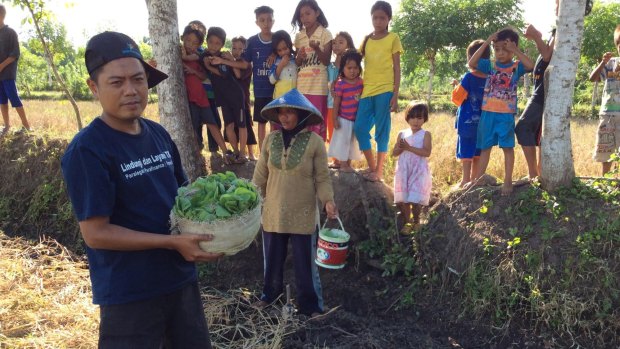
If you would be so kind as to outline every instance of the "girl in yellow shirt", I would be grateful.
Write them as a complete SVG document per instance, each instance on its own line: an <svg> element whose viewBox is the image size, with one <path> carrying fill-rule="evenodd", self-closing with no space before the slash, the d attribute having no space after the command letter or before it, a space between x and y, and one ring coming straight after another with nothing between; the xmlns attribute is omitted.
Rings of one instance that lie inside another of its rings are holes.
<svg viewBox="0 0 620 349"><path fill-rule="evenodd" d="M382 181L384 164L387 155L391 123L391 112L396 112L400 80L400 55L403 50L399 37L387 30L392 17L392 9L390 4L385 1L378 1L371 7L371 14L374 31L365 38L360 50L364 57L364 88L359 105L354 129L360 148L367 161L368 169L364 171L364 178L370 181ZM376 162L372 151L370 129L375 128L375 140L377 144L377 157Z"/></svg>

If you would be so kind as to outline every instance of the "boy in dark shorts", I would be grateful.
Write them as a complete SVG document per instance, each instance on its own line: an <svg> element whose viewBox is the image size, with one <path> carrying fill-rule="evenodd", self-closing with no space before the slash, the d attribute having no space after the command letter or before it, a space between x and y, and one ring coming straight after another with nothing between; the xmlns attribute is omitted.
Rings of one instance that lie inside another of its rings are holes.
<svg viewBox="0 0 620 349"><path fill-rule="evenodd" d="M246 156L247 134L245 112L245 97L242 86L236 78L233 69L235 68L242 69L247 67L247 62L236 62L230 52L221 52L226 39L226 33L221 27L209 27L207 34L207 49L201 57L201 61L207 70L214 89L216 100L222 111L227 139L233 148L235 152L226 154L233 163L244 163L248 161ZM238 138L235 132L235 127L238 128L239 136Z"/></svg>
<svg viewBox="0 0 620 349"><path fill-rule="evenodd" d="M253 120L258 123L258 133L259 153L266 134L266 126L268 121L261 116L261 111L266 105L272 101L274 87L269 81L269 69L275 58L272 52L272 29L274 21L273 16L273 9L267 6L261 6L255 9L256 23L260 29L259 33L249 38L247 44L243 57L245 61L251 63L253 72L254 96L254 101Z"/></svg>

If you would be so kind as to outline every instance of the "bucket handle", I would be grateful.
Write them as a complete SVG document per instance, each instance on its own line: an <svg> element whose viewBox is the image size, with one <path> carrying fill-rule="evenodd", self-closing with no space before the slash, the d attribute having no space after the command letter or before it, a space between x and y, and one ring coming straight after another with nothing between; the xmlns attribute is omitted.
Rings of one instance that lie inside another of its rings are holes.
<svg viewBox="0 0 620 349"><path fill-rule="evenodd" d="M340 227L342 231L345 231L341 220L337 215L335 219L339 222ZM328 222L329 218L326 218L326 219L321 228L322 229L324 229L327 222Z"/></svg>

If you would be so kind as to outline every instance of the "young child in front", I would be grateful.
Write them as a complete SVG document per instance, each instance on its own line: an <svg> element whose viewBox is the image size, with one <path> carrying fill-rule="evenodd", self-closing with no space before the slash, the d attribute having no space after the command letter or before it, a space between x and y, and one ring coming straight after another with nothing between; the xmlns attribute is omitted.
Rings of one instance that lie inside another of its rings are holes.
<svg viewBox="0 0 620 349"><path fill-rule="evenodd" d="M590 81L599 81L604 80L604 86L601 106L599 113L599 123L594 152L594 160L602 163L602 176L610 171L612 163L610 161L611 155L618 151L620 144L620 57L613 57L613 52L606 52L598 66L593 70L590 76ZM614 43L620 55L620 25L618 25L614 32Z"/></svg>
<svg viewBox="0 0 620 349"><path fill-rule="evenodd" d="M482 102L487 75L473 69L466 73L454 89L452 93L452 102L458 106L457 114L455 124L457 131L457 138L456 157L461 161L463 174L459 187L463 187L467 183L476 175L480 153L480 149L476 148L476 141L479 119L480 121ZM477 50L481 47L484 42L483 40L475 40L467 47L467 59L469 60ZM490 48L487 46L480 58L489 59L490 55Z"/></svg>
<svg viewBox="0 0 620 349"><path fill-rule="evenodd" d="M252 74L252 69L248 67L244 69L233 69L235 75L243 89L245 100L244 110L247 133L247 148L249 161L257 161L254 152L254 147L257 143L256 137L252 126L253 126L252 116L250 110L250 89ZM231 40L232 46L231 52L233 57L236 61L243 61L242 55L247 44L247 40L242 36L235 37ZM238 128L235 128L235 134L239 137Z"/></svg>
<svg viewBox="0 0 620 349"><path fill-rule="evenodd" d="M432 182L432 178L428 160L432 150L432 138L430 133L422 128L423 124L428 121L429 113L428 107L424 102L409 102L404 113L405 118L410 128L400 131L392 152L392 157L398 157L394 177L394 201L400 209L403 220L403 227L400 234L407 235L414 231L419 230L420 222L421 207L429 204Z"/></svg>
<svg viewBox="0 0 620 349"><path fill-rule="evenodd" d="M342 31L336 34L333 40L332 47L333 54L335 55L335 61L330 63L327 69L328 71L329 88L328 95L328 110L326 119L327 131L327 142L330 143L334 132L334 119L338 117L338 115L334 115L334 86L336 81L340 75L340 67L342 55L349 49L355 49L355 45L351 36L348 32ZM329 164L329 168L340 169L340 162L335 158L331 158L332 162Z"/></svg>
<svg viewBox="0 0 620 349"><path fill-rule="evenodd" d="M266 105L272 101L274 87L269 81L269 68L275 58L272 54L272 29L274 21L273 15L275 10L268 6L259 6L255 10L256 25L260 28L260 32L248 39L246 48L243 55L243 59L251 65L252 71L254 97L253 120L258 123L257 130L258 136L259 152L262 148L262 144L266 134L266 129L267 121L261 115L261 111Z"/></svg>
<svg viewBox="0 0 620 349"><path fill-rule="evenodd" d="M202 45L204 38L203 33L196 24L190 24L184 28L181 38L183 44L182 49L183 66L190 113L192 123L200 149L203 148L202 124L206 123L215 141L221 150L223 155L226 154L227 147L217 125L215 118L210 107L210 102L201 82L206 78L206 73L202 68L198 60L192 59L191 56L196 56L198 48Z"/></svg>
<svg viewBox="0 0 620 349"><path fill-rule="evenodd" d="M340 62L340 77L335 84L334 111L333 116L334 134L329 147L328 156L334 158L339 161L341 172L353 172L351 165L351 160L360 160L362 157L353 130L360 97L363 89L363 82L360 76L362 55L354 49L345 52Z"/></svg>
<svg viewBox="0 0 620 349"><path fill-rule="evenodd" d="M330 62L332 50L332 35L328 29L328 22L323 12L315 0L301 0L297 6L291 24L299 29L294 42L297 52L296 63L299 68L297 80L297 88L323 115L327 115L327 104L328 84L327 67ZM326 140L326 123L324 119L321 124L308 127Z"/></svg>
<svg viewBox="0 0 620 349"><path fill-rule="evenodd" d="M326 119L327 137L326 141L329 143L332 137L334 128L332 115L334 98L333 89L335 81L339 78L340 60L342 55L346 50L355 48L352 38L348 32L342 31L337 33L332 41L332 51L335 57L335 61L330 63L327 67L328 79L328 98L327 102L328 106ZM335 163L330 167L334 168L338 168L338 165Z"/></svg>
<svg viewBox="0 0 620 349"><path fill-rule="evenodd" d="M295 53L290 35L285 30L281 30L274 33L272 37L272 41L273 53L277 55L275 62L272 65L269 72L269 81L275 86L274 91L273 98L276 99L292 89L296 87L297 77L297 66L295 63ZM272 127L276 125L275 123Z"/></svg>
<svg viewBox="0 0 620 349"><path fill-rule="evenodd" d="M247 135L246 120L244 111L245 105L245 96L241 85L234 75L233 68L242 69L247 67L247 62L236 62L229 52L221 52L226 39L226 33L222 28L216 27L210 27L207 32L207 49L204 53L201 60L207 70L214 89L216 100L222 111L227 138L234 150L234 153L228 152L225 155L230 162L241 164L248 161L246 155ZM237 138L235 131L236 126L239 131L239 138Z"/></svg>
<svg viewBox="0 0 620 349"><path fill-rule="evenodd" d="M365 38L360 50L364 58L364 89L360 102L354 129L361 150L366 158L368 169L363 171L365 179L374 182L383 180L383 172L385 160L387 155L391 124L391 111L397 111L397 103L400 84L400 55L403 50L400 40L397 34L389 32L389 23L392 18L392 9L390 4L385 1L377 1L371 8L372 23L374 28L373 32ZM375 132L375 140L377 144L377 154L376 163L372 148L370 131L374 126Z"/></svg>
<svg viewBox="0 0 620 349"><path fill-rule="evenodd" d="M471 183L482 184L480 180L486 172L492 147L497 145L503 149L505 169L504 181L501 191L501 195L509 195L513 189L512 177L514 164L515 129L515 122L514 118L517 111L517 87L519 79L526 73L533 70L533 62L518 49L519 34L511 28L506 28L490 36L475 53L468 62L469 67L488 75L484 92L482 107L482 113L478 128L476 146L481 150L479 167L476 176ZM485 50L492 43L495 56L495 62L482 58ZM517 60L512 59L516 56Z"/></svg>

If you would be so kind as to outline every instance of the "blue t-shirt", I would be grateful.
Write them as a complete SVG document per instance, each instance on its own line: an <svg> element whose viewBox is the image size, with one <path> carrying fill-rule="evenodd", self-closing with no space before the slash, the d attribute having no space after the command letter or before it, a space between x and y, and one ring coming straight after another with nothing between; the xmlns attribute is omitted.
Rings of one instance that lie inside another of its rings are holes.
<svg viewBox="0 0 620 349"><path fill-rule="evenodd" d="M486 78L477 77L469 71L463 77L460 84L467 92L467 97L459 107L457 111L457 115L455 125L459 136L467 138L476 138L477 130L482 110L481 110Z"/></svg>
<svg viewBox="0 0 620 349"><path fill-rule="evenodd" d="M95 118L88 126L78 133L69 145L61 161L62 170L73 207L79 222L98 216L109 217L110 223L134 230L156 234L169 234L169 215L179 186L186 182L177 147L161 125L145 119L140 119L141 133L137 136L114 130L99 118ZM194 263L187 262L176 250L154 249L139 251L118 251L87 248L87 253L93 290L93 303L103 305L120 304L153 298L176 290L197 279Z"/></svg>
<svg viewBox="0 0 620 349"><path fill-rule="evenodd" d="M517 87L519 79L527 72L521 61L515 61L505 64L500 63L496 61L493 65L489 59L480 59L478 63L477 70L488 75L483 99L482 110L490 112L505 114L515 114L517 111Z"/></svg>
<svg viewBox="0 0 620 349"><path fill-rule="evenodd" d="M269 74L270 66L267 65L267 60L273 51L271 41L262 41L259 34L253 36L248 39L246 48L242 56L245 61L252 63L253 74L254 96L256 98L272 98L274 87L269 80Z"/></svg>

